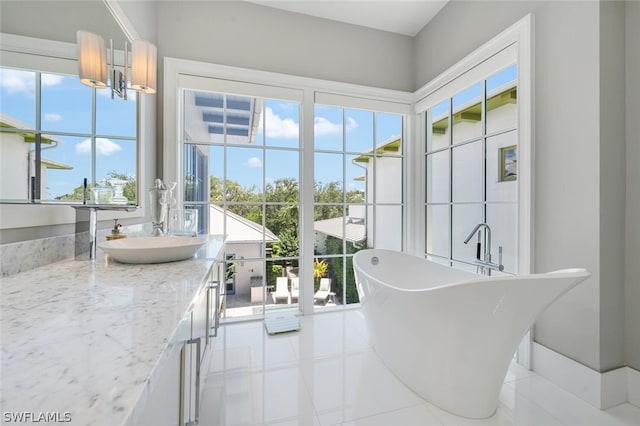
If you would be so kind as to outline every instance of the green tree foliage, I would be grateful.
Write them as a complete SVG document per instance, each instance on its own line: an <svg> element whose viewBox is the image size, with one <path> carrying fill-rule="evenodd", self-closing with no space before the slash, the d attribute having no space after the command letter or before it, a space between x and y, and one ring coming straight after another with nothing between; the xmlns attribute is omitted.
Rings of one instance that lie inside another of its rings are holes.
<svg viewBox="0 0 640 426"><path fill-rule="evenodd" d="M243 187L237 182L229 180L224 181L211 175L210 180L210 201L217 203L226 202L230 211L257 223L263 224L263 194L266 205L264 212L264 225L277 236L279 241L271 243L273 263L272 270L268 272L268 283L275 282L275 277L280 276L285 266L299 266L297 261L279 261L275 258L295 258L299 256L299 237L298 233L299 213L298 203L300 190L298 181L291 178L281 178L267 184L262 195L255 186ZM343 202L352 203L364 203L364 195L363 191L349 191L345 193L340 182L330 182L325 184L317 182L314 189L314 199L317 204L314 213L314 221L344 216ZM342 294L342 280L343 262L342 258L332 258L327 260L329 270L328 274L332 281L333 289L338 295ZM348 276L347 291L347 303L358 302L353 275L351 272ZM327 240L328 253L342 253L342 241L329 236ZM353 254L356 250L349 244L348 252ZM349 257L346 262L352 262Z"/></svg>
<svg viewBox="0 0 640 426"><path fill-rule="evenodd" d="M342 217L344 214L342 205L344 193L340 182L331 182L324 184L316 181L314 193L314 197L317 204L314 211L314 221L338 217ZM354 190L346 192L346 203L364 203L364 193L361 191Z"/></svg>
<svg viewBox="0 0 640 426"><path fill-rule="evenodd" d="M227 204L230 211L257 223L262 223L262 209L260 205L256 204L233 204L236 203L260 203L262 199L261 194L257 193L257 188L254 186L247 188L243 188L239 183L230 180L226 180L226 185L224 185L224 181L211 175L210 180L210 201L215 202L223 202L224 198L223 196L226 192L226 201L232 204Z"/></svg>
<svg viewBox="0 0 640 426"><path fill-rule="evenodd" d="M118 173L114 171L114 172L109 173L108 177L107 182L111 179L115 179L127 181L124 187L123 195L131 202L135 202L137 199L137 186L135 178L124 174Z"/></svg>
<svg viewBox="0 0 640 426"><path fill-rule="evenodd" d="M131 176L113 171L109 173L107 178L105 180L106 186L112 187L108 180L114 179L123 180L127 182L124 187L123 194L128 199L130 204L136 203L137 197L137 183L135 178ZM83 196L83 184L73 189L71 193L58 196L54 199L60 200L81 201ZM88 196L91 197L91 185L88 185Z"/></svg>
<svg viewBox="0 0 640 426"><path fill-rule="evenodd" d="M327 258L326 260L329 266L327 275L332 279L332 291L335 292L338 299L341 297L343 288L343 274L344 268L343 257L338 257L334 258ZM352 257L347 255L346 260L347 275L346 273L346 304L359 302L353 269ZM325 246L328 253L337 253L342 251L342 240L334 237L328 236L325 242ZM348 254L354 254L359 250L349 243L347 243L346 250Z"/></svg>

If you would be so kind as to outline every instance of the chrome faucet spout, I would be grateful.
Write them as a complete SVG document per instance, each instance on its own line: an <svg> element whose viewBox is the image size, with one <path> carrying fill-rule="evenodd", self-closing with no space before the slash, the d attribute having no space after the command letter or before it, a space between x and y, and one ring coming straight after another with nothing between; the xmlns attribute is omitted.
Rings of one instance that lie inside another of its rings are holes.
<svg viewBox="0 0 640 426"><path fill-rule="evenodd" d="M76 259L86 258L84 253L84 249L80 247L83 243L79 240L80 236L78 235L84 231L89 231L89 246L88 255L89 260L94 260L96 257L97 235L97 226L98 222L97 215L98 210L122 211L131 212L136 210L137 206L127 205L92 205L84 204L82 205L73 205L72 207L76 209ZM86 225L79 227L80 223L87 223L88 218L88 229L86 229ZM87 219L85 212L88 212L89 216Z"/></svg>
<svg viewBox="0 0 640 426"><path fill-rule="evenodd" d="M469 234L464 241L464 244L468 244L468 243L477 231L478 231L483 227L486 229L487 233L487 237L489 241L489 250L490 248L491 230L488 224L484 223L478 223Z"/></svg>
<svg viewBox="0 0 640 426"><path fill-rule="evenodd" d="M478 268L481 268L482 272L487 275L491 275L491 269L495 269L501 271L505 270L502 264L502 247L499 247L499 264L492 263L491 258L491 231L490 226L486 223L478 223L469 234L464 241L464 245L468 243L475 234L478 233L478 242L477 240L478 247L476 257L476 264ZM486 229L486 234L482 259L480 253L480 246L482 243L481 233L480 228Z"/></svg>

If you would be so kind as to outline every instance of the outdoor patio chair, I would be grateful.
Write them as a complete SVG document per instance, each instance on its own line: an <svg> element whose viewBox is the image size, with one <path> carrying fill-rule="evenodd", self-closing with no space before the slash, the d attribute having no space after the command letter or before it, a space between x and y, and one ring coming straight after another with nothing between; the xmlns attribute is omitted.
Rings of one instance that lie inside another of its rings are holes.
<svg viewBox="0 0 640 426"><path fill-rule="evenodd" d="M331 287L331 278L321 278L319 287L318 291L314 295L314 301L320 301L326 303L330 295L331 291L330 287Z"/></svg>
<svg viewBox="0 0 640 426"><path fill-rule="evenodd" d="M276 290L271 293L275 304L277 304L279 299L283 299L287 300L287 303L290 303L290 298L289 300L290 294L288 288L288 277L278 277L276 283Z"/></svg>
<svg viewBox="0 0 640 426"><path fill-rule="evenodd" d="M291 298L294 299L298 299L299 295L299 277L294 277L292 278L291 279Z"/></svg>

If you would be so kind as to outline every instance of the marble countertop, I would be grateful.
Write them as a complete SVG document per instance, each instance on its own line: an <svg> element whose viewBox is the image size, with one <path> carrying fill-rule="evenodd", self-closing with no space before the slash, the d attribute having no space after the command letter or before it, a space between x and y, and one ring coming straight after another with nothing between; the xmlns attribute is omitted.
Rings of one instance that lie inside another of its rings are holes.
<svg viewBox="0 0 640 426"><path fill-rule="evenodd" d="M142 265L121 264L100 253L95 262L70 260L56 263L3 278L0 291L0 405L4 422L6 413L30 413L35 418L42 414L57 413L60 419L71 418L71 424L86 425L122 425L126 423L154 369L168 346L180 322L189 308L213 261L223 247L223 237L212 236L209 242L192 259L162 264Z"/></svg>

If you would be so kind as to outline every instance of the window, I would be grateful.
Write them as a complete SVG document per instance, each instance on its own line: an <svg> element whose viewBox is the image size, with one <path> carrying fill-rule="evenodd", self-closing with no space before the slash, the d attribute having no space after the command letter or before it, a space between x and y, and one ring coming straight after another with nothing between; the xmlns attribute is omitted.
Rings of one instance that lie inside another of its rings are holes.
<svg viewBox="0 0 640 426"><path fill-rule="evenodd" d="M475 270L476 244L464 244L465 236L479 223L488 223L492 230L492 245L495 251L499 245L503 247L505 272L515 273L516 269L515 255L517 247L517 159L518 149L517 114L517 65L513 64L453 95L427 110L426 161L426 254L428 258L465 269ZM492 258L497 261L497 251Z"/></svg>
<svg viewBox="0 0 640 426"><path fill-rule="evenodd" d="M186 89L182 91L183 119L182 143L184 152L182 185L184 208L198 210L200 232L226 235L225 318L260 316L265 310L296 307L298 300L293 284L299 273L300 245L300 104L296 101L241 95L211 91ZM285 279L285 289L278 288L277 283Z"/></svg>
<svg viewBox="0 0 640 426"><path fill-rule="evenodd" d="M358 302L351 263L352 253L367 246L403 250L406 244L405 155L410 95L369 88L355 88L351 85L168 58L165 63L165 136L164 179L177 181L183 207L199 210L201 231L227 235L225 319L259 317L274 309L298 309L306 314L328 307L343 306ZM328 297L315 300L321 277L331 281Z"/></svg>
<svg viewBox="0 0 640 426"><path fill-rule="evenodd" d="M314 268L315 290L319 290L321 278L329 279L331 298L316 298L317 309L332 304L347 304L359 302L352 265L352 255L360 249L369 248L403 249L404 209L403 173L404 169L403 142L403 115L343 108L316 104L314 126L315 141L314 166L315 176L314 207L315 255Z"/></svg>
<svg viewBox="0 0 640 426"><path fill-rule="evenodd" d="M109 91L92 89L80 83L76 76L62 72L0 67L0 98L0 148L1 168L0 200L5 201L16 201L35 200L68 202L82 200L83 179L88 178L89 189L100 185L122 189L130 204L137 204L137 111L136 92L130 91L128 100L111 99Z"/></svg>

